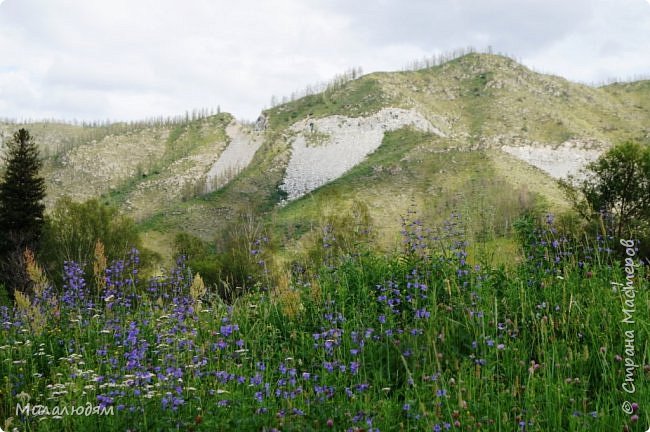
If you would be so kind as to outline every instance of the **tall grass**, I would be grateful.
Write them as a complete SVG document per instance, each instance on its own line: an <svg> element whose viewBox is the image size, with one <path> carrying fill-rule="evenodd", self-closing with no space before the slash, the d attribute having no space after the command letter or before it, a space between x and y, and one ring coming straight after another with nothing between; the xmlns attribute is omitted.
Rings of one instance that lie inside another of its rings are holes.
<svg viewBox="0 0 650 432"><path fill-rule="evenodd" d="M622 263L615 255L615 238L575 239L557 232L551 217L539 224L528 218L518 224L525 259L512 269L469 264L462 216L455 215L439 229L427 229L411 213L403 222L403 250L391 255L375 253L371 240L315 256L308 271L267 273L251 292L227 304L211 293L180 259L169 273L149 281L139 280L137 250L126 260L94 265L96 275L84 275L76 263L66 263L64 287L50 287L33 262L31 273L38 282L31 297L22 297L13 309L0 309L0 374L0 420L8 419L7 429L37 431L120 430L279 430L288 431L333 430L583 431L644 430L650 425L648 373L648 286L644 267L637 268L634 354L636 393L628 396L621 388L626 372L622 293L609 283L625 281ZM114 415L64 416L57 418L16 414L17 403L48 406L95 405L114 409ZM337 233L330 229L324 232L323 249L333 247ZM638 403L633 416L624 413L620 405L626 400Z"/></svg>

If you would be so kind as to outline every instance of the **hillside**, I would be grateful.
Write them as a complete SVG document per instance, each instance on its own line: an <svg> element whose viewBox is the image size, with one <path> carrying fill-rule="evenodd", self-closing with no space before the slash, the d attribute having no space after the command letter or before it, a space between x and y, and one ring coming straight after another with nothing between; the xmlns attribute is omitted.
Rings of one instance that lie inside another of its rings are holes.
<svg viewBox="0 0 650 432"><path fill-rule="evenodd" d="M46 179L48 191L46 203L49 208L59 198L67 194L77 201L99 196L118 204L124 212L139 220L176 202L207 190L207 171L212 167L227 144L225 128L233 119L228 113L216 116L168 124L117 124L95 127L52 123L30 124L24 125L32 134L40 146L44 160L43 173ZM9 124L1 124L0 132L6 140L18 126Z"/></svg>
<svg viewBox="0 0 650 432"><path fill-rule="evenodd" d="M441 222L452 210L462 210L480 229L478 220L489 216L489 224L507 233L515 216L540 199L555 210L567 207L550 174L537 167L559 167L559 172L549 169L556 177L579 168L613 143L632 138L647 142L648 109L639 109L635 88L619 92L572 83L562 78L536 73L507 58L493 55L471 54L436 67L410 72L374 73L263 112L267 122L266 139L250 166L230 184L216 193L180 204L172 217L156 216L145 229L164 232L182 224L199 237L210 239L245 210L256 210L272 216L274 230L296 240L330 215L345 215L357 203L363 203L381 233L395 235L402 215L414 205L429 222Z"/></svg>
<svg viewBox="0 0 650 432"><path fill-rule="evenodd" d="M213 241L247 213L260 215L274 233L283 236L290 249L310 240L310 229L329 219L353 214L352 209L364 208L387 247L393 246L401 215L414 208L428 223L440 223L453 211L463 212L475 237L486 233L507 234L519 212L542 203L553 210L567 207L552 178L577 170L613 143L628 139L650 142L650 86L648 82L616 84L596 88L537 73L506 57L486 54L469 54L438 66L414 71L372 73L264 111L260 124L264 130L233 123L232 115L222 114L180 124L107 129L52 125L27 125L45 148L49 203L64 193L80 199L98 195L119 205L123 212L136 218L149 244L168 253L174 234L182 231ZM230 160L237 160L237 169L225 167Z"/></svg>

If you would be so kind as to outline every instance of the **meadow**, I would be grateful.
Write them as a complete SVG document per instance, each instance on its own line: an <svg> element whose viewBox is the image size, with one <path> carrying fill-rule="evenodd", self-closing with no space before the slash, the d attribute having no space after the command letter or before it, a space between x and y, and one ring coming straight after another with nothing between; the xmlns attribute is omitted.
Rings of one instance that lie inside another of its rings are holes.
<svg viewBox="0 0 650 432"><path fill-rule="evenodd" d="M605 230L597 236L573 236L559 229L552 215L521 217L516 224L520 260L497 265L478 252L480 245L468 243L464 218L456 213L438 227L426 227L412 211L402 219L402 248L391 253L377 252L371 226L359 230L353 242L343 243L335 227L323 227L317 253L309 261L280 272L273 267L267 248L271 240L262 236L246 246L258 269L252 273L248 291L232 295L227 303L179 258L171 271L153 278L143 277L137 249L125 259L109 262L100 243L86 263L65 262L63 286L51 286L35 259L27 260L34 289L30 295L17 295L15 307L0 308L0 425L6 431L119 431L320 431L645 431L650 422L648 278L644 265L634 267L634 302L626 291L625 248ZM622 384L635 384L634 394L625 393ZM636 306L627 321L623 309Z"/></svg>

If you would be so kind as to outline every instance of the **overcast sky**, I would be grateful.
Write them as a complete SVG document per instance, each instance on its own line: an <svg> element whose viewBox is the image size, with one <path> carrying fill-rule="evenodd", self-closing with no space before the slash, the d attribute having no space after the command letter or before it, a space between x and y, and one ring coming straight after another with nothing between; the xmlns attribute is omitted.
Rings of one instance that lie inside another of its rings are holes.
<svg viewBox="0 0 650 432"><path fill-rule="evenodd" d="M626 79L650 75L650 0L233 0L0 0L0 117L18 118L97 119L128 120L175 114L201 107L222 109L245 119L254 119L275 94L277 98L315 83L325 81L351 67L362 67L365 73L380 70L399 70L413 60L467 46L508 53L529 67L589 84L615 77Z"/></svg>

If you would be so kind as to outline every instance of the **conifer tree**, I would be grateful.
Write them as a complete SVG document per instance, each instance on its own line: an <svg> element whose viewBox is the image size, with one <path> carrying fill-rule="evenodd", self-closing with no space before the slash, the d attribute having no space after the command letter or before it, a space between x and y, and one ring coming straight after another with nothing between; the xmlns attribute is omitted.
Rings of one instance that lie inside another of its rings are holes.
<svg viewBox="0 0 650 432"><path fill-rule="evenodd" d="M15 289L24 289L26 285L26 276L24 266L24 255L25 249L35 250L41 235L44 219L44 205L42 201L45 196L45 183L39 172L42 166L36 144L26 129L20 129L9 143L5 157L5 171L0 183L0 279L11 292Z"/></svg>

